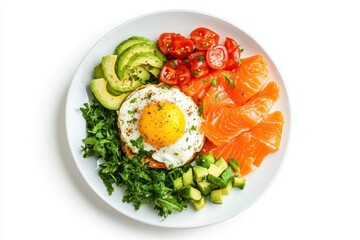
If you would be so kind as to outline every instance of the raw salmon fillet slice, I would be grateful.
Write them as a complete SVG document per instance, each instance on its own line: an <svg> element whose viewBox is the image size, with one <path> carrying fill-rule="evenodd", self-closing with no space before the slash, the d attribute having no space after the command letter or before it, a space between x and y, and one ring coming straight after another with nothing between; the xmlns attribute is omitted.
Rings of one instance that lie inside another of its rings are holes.
<svg viewBox="0 0 360 240"><path fill-rule="evenodd" d="M240 175L245 175L251 172L255 168L260 166L263 160L267 155L276 151L280 148L280 144L281 140L284 121L283 114L279 111L267 115L261 123L248 131L240 134L229 142L219 146L217 146L207 140L202 151L205 154L211 152L217 157L222 157L227 160L229 158L235 158L240 164Z"/></svg>
<svg viewBox="0 0 360 240"><path fill-rule="evenodd" d="M260 55L255 55L247 58L243 58L241 64L234 73L226 72L222 73L223 77L219 76L218 82L223 86L233 102L239 106L243 105L247 101L260 91L264 86L267 81L269 76L267 63L264 57ZM230 78L233 82L233 86L229 84Z"/></svg>
<svg viewBox="0 0 360 240"><path fill-rule="evenodd" d="M210 87L208 91L203 100L203 116L206 117L208 113L214 111L214 109L218 108L227 107L236 107L235 103L232 101L226 91L225 91L223 86L219 85L215 86L217 87Z"/></svg>
<svg viewBox="0 0 360 240"><path fill-rule="evenodd" d="M274 82L269 82L259 93L254 96L247 102L243 106L239 107L231 103L227 100L228 105L217 107L206 107L209 108L204 116L205 120L201 127L201 129L209 140L213 143L218 146L228 142L235 137L259 124L264 118L270 110L278 98L279 96L279 86ZM214 99L214 96L209 97ZM225 102L225 99L221 101Z"/></svg>

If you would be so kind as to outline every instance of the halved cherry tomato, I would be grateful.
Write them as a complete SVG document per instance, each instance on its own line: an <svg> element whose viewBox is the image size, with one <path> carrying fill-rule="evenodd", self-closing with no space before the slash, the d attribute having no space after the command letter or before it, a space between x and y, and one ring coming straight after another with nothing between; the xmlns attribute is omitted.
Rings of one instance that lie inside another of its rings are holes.
<svg viewBox="0 0 360 240"><path fill-rule="evenodd" d="M226 66L228 59L228 52L225 46L220 44L219 44L211 46L212 47L207 50L206 59L206 60L209 66L213 69L224 69Z"/></svg>
<svg viewBox="0 0 360 240"><path fill-rule="evenodd" d="M206 61L206 52L204 51L199 51L192 53L187 59L187 65L190 70L191 74L196 78L202 77L202 76L206 75L209 71L209 67Z"/></svg>
<svg viewBox="0 0 360 240"><path fill-rule="evenodd" d="M169 61L165 63L161 70L160 75L160 81L171 85L182 84L186 84L191 78L191 76L190 71L182 60L178 59L174 59Z"/></svg>
<svg viewBox="0 0 360 240"><path fill-rule="evenodd" d="M195 47L194 43L189 39L185 38L183 39L176 39L172 44L168 51L169 51L169 53L175 57L180 59L184 59L187 57L194 51Z"/></svg>
<svg viewBox="0 0 360 240"><path fill-rule="evenodd" d="M191 75L190 71L186 65L184 64L179 64L177 67L176 71L178 79L178 83L177 83L179 86L187 84L190 80L191 79Z"/></svg>
<svg viewBox="0 0 360 240"><path fill-rule="evenodd" d="M162 52L166 55L169 54L169 50L174 42L174 41L178 40L185 39L185 37L179 34L170 32L171 33L162 33L159 37L157 41L157 43L161 51Z"/></svg>
<svg viewBox="0 0 360 240"><path fill-rule="evenodd" d="M239 66L241 51L236 41L228 37L226 37L225 43L224 43L226 48L228 51L228 61L226 65L225 69L230 70L234 69Z"/></svg>
<svg viewBox="0 0 360 240"><path fill-rule="evenodd" d="M207 28L201 27L193 30L190 34L191 39L195 44L196 49L201 50L205 50L209 49L211 45L216 44L218 44L220 37L218 34Z"/></svg>

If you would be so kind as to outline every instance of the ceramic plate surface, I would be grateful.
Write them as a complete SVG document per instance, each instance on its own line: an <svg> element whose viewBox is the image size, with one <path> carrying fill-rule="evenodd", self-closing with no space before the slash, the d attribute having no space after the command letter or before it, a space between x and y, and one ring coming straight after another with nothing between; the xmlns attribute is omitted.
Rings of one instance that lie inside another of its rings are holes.
<svg viewBox="0 0 360 240"><path fill-rule="evenodd" d="M69 145L74 159L83 177L96 194L117 211L129 217L148 224L171 228L188 228L204 226L220 222L241 213L250 206L268 189L282 164L289 137L290 127L290 111L288 97L283 80L275 65L263 48L252 38L236 26L217 17L198 12L174 10L174 11L157 12L138 17L122 24L106 35L93 46L80 64L74 76L68 92L66 107L66 128ZM176 32L186 36L196 27L207 27L218 33L223 39L227 36L236 40L244 50L242 58L256 54L261 54L267 59L271 81L276 81L280 87L280 97L271 111L282 110L285 120L280 151L266 157L260 168L247 176L247 184L245 189L241 191L232 191L230 195L224 197L222 205L208 203L202 211L196 212L190 204L188 209L180 213L174 213L165 219L159 217L151 205L142 206L137 212L132 205L122 202L123 190L117 187L113 194L109 196L104 185L97 172L97 160L90 158L84 159L81 152L82 140L86 137L85 122L79 109L85 103L91 101L92 96L89 85L93 75L93 68L100 62L102 57L113 53L116 46L122 41L134 35L141 36L156 40L162 32Z"/></svg>

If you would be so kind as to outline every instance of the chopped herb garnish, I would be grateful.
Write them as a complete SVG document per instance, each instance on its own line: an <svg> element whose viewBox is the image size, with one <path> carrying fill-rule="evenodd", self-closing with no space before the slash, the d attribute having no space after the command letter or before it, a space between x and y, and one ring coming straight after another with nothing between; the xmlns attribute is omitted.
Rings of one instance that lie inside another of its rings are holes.
<svg viewBox="0 0 360 240"><path fill-rule="evenodd" d="M162 110L164 108L159 104L157 104L157 107L158 111Z"/></svg>
<svg viewBox="0 0 360 240"><path fill-rule="evenodd" d="M215 96L215 102L219 102L220 101L220 97L217 93Z"/></svg>
<svg viewBox="0 0 360 240"><path fill-rule="evenodd" d="M204 82L208 82L209 80L209 78L206 78L202 81Z"/></svg>
<svg viewBox="0 0 360 240"><path fill-rule="evenodd" d="M199 70L194 70L193 72L194 76L198 76L200 72Z"/></svg>
<svg viewBox="0 0 360 240"><path fill-rule="evenodd" d="M196 128L193 124L190 129L190 131L195 131L196 129Z"/></svg>
<svg viewBox="0 0 360 240"><path fill-rule="evenodd" d="M126 111L129 113L127 114L132 114L136 113L137 109L133 109L135 110L130 110Z"/></svg>
<svg viewBox="0 0 360 240"><path fill-rule="evenodd" d="M164 89L168 89L167 90L171 89L171 85L167 84L165 84L161 87Z"/></svg>
<svg viewBox="0 0 360 240"><path fill-rule="evenodd" d="M151 99L152 93L153 92L151 92L146 95L148 96L145 96L145 99Z"/></svg>
<svg viewBox="0 0 360 240"><path fill-rule="evenodd" d="M198 107L198 115L201 116L204 109L203 103L202 105L201 103Z"/></svg>
<svg viewBox="0 0 360 240"><path fill-rule="evenodd" d="M170 64L171 67L174 68L178 65L177 62L178 61L172 61Z"/></svg>
<svg viewBox="0 0 360 240"><path fill-rule="evenodd" d="M199 55L199 56L194 57L200 61L200 62L204 62L205 59L204 56Z"/></svg>
<svg viewBox="0 0 360 240"><path fill-rule="evenodd" d="M223 75L225 79L228 83L232 89L235 89L235 85L234 81L230 78L230 76L224 73L223 74Z"/></svg>
<svg viewBox="0 0 360 240"><path fill-rule="evenodd" d="M136 100L136 98L132 98L130 101L130 103L134 103Z"/></svg>
<svg viewBox="0 0 360 240"><path fill-rule="evenodd" d="M217 79L216 78L212 78L211 83L212 86L215 87L217 86Z"/></svg>

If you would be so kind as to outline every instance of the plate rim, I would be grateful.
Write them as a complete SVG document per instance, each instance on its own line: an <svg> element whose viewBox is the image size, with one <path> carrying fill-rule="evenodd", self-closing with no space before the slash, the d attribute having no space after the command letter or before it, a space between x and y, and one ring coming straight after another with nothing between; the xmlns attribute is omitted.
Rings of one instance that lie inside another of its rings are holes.
<svg viewBox="0 0 360 240"><path fill-rule="evenodd" d="M247 210L252 205L258 201L269 189L271 187L281 171L285 161L291 137L291 103L285 83L284 79L278 70L278 66L270 56L269 52L264 49L254 37L242 28L227 19L203 11L199 11L183 9L167 9L169 10L154 11L136 16L124 21L105 34L92 45L86 53L80 62L74 73L67 91L65 107L65 126L66 136L71 155L82 177L86 183L96 194L100 198L113 209L125 216L140 222L154 226L166 228L193 228L207 226L219 223L229 219ZM97 45L107 38L119 29L131 23L143 18L164 13L191 14L201 15L204 17L209 17L230 25L234 27L247 35L255 44L259 46L262 50L272 62L275 68L275 71L279 74L281 83L285 86L281 93L285 95L287 106L287 137L286 142L282 142L283 152L280 163L271 179L262 190L260 194L259 194L241 210L237 211L218 221L213 221L206 224L200 224L189 226L170 226L161 223L163 221L155 222L139 217L140 213L131 215L119 208L114 207L106 197L99 193L98 189L93 186L88 179L88 177L77 160L77 154L75 154L75 150L71 144L69 130L69 112L68 108L70 100L71 91L76 83L75 79L78 74L79 70L89 55Z"/></svg>

